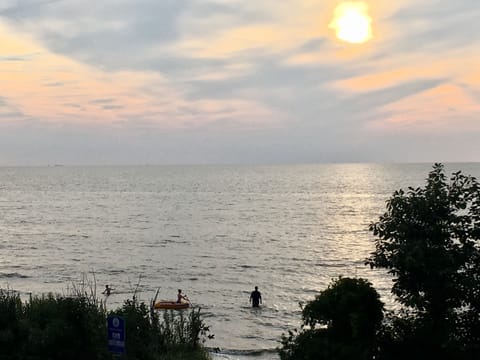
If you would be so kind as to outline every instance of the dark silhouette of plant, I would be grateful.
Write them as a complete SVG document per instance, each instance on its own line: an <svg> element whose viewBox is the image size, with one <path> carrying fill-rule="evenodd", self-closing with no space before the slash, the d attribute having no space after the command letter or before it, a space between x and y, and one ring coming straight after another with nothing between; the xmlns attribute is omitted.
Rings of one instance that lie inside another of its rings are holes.
<svg viewBox="0 0 480 360"><path fill-rule="evenodd" d="M19 294L8 290L0 290L0 360L12 358L16 353L18 346L22 345L20 340L26 335L22 328L22 303Z"/></svg>
<svg viewBox="0 0 480 360"><path fill-rule="evenodd" d="M39 297L30 297L28 301L22 302L17 292L0 290L0 360L51 360L78 359L105 360L114 358L107 350L107 314L102 303L93 299L90 292L82 292L72 296L65 296L49 294ZM138 359L145 360L208 360L209 356L203 344L209 330L201 318L200 309L196 308L177 314L169 312L168 323L146 305L135 297L127 299L122 307L110 312L124 317L126 324L126 354L122 358L132 360Z"/></svg>
<svg viewBox="0 0 480 360"><path fill-rule="evenodd" d="M108 354L104 345L104 340L106 329L105 316L95 305L90 303L84 297L78 298L49 295L41 297L32 297L28 303L20 305L24 338L20 339L17 345L23 345L16 349L15 353L21 358L36 359L96 359L105 359Z"/></svg>
<svg viewBox="0 0 480 360"><path fill-rule="evenodd" d="M370 226L370 230L376 235L375 250L367 261L372 268L386 268L393 277L393 284L392 292L405 308L403 315L393 320L390 333L390 343L401 349L404 357L419 355L417 345L421 344L421 352L432 358L449 354L455 354L455 358L480 358L479 346L480 340L480 188L476 179L458 172L453 174L449 181L445 175L443 165L435 164L428 177L424 188L409 188L407 192L400 190L395 192L387 202L387 212L375 223Z"/></svg>
<svg viewBox="0 0 480 360"><path fill-rule="evenodd" d="M376 352L376 334L380 326L383 316L383 304L379 299L379 295L366 279L340 278L333 282L312 301L307 304L303 310L303 324L301 332L290 332L288 337L282 336L282 343L283 347L280 351L281 360L320 360L324 359L353 360L371 359Z"/></svg>
<svg viewBox="0 0 480 360"><path fill-rule="evenodd" d="M117 315L122 316L125 320L126 342L126 351L129 359L134 359L151 360L155 359L156 354L161 350L159 347L159 341L157 340L158 332L154 330L158 329L158 322L150 320L150 312L149 308L145 303L137 301L135 297L132 299L127 299L121 308L109 313L112 315Z"/></svg>

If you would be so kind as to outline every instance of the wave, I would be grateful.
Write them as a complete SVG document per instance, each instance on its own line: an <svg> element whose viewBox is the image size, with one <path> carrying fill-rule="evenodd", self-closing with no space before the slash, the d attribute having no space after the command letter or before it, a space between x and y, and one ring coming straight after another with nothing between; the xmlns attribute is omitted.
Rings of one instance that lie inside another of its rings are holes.
<svg viewBox="0 0 480 360"><path fill-rule="evenodd" d="M30 276L25 275L15 272L11 273L0 273L0 278L27 278Z"/></svg>
<svg viewBox="0 0 480 360"><path fill-rule="evenodd" d="M254 357L258 359L262 358L274 359L278 358L278 354L277 349L273 348L267 349L260 349L240 350L230 349L208 348L207 346L207 351L209 351L212 355L216 355L218 357L224 357L227 359L238 356L242 357Z"/></svg>

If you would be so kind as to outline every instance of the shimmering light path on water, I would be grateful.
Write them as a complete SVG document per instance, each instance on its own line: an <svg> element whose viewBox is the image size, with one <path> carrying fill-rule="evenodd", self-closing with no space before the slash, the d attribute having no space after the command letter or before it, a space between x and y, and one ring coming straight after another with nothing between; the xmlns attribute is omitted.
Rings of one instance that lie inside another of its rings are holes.
<svg viewBox="0 0 480 360"><path fill-rule="evenodd" d="M26 293L65 292L86 273L95 272L99 294L106 283L116 289L107 301L108 306L117 306L133 292L138 282L141 298L148 301L160 287L160 298L174 298L179 287L201 308L215 338L206 344L211 348L219 347L228 358L246 356L260 350L271 351L279 346L280 335L300 324L300 302L309 301L333 279L339 276L360 276L370 279L388 304L391 281L383 271L373 271L364 266L364 260L373 249L372 237L367 226L385 211L385 202L396 189L423 185L432 164L392 165L362 164L337 164L257 167L213 166L73 167L0 168L0 286ZM263 295L264 305L260 310L250 309L248 297L256 284ZM459 170L480 177L480 164L449 164L448 173ZM265 352L263 358L271 357L272 352Z"/></svg>

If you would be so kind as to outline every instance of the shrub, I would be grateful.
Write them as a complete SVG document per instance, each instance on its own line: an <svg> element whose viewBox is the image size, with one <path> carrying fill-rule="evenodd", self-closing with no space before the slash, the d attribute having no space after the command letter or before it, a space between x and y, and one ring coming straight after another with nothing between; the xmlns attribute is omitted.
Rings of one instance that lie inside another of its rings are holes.
<svg viewBox="0 0 480 360"><path fill-rule="evenodd" d="M7 290L0 290L0 359L5 359L11 357L13 357L19 346L22 347L22 340L24 336L22 329L22 304L18 294Z"/></svg>
<svg viewBox="0 0 480 360"><path fill-rule="evenodd" d="M80 297L73 298L69 297L49 295L33 298L23 306L24 325L26 334L24 352L29 359L88 359L101 359L106 357L105 338L106 331L105 316L98 308L88 303L87 299Z"/></svg>
<svg viewBox="0 0 480 360"><path fill-rule="evenodd" d="M209 327L204 324L201 317L200 308L193 308L186 317L184 311L179 311L181 312L171 310L163 312L163 316L160 322L160 334L164 342L164 346L168 349L184 349L189 350L197 348L203 344L207 338L213 338L213 335L208 335Z"/></svg>
<svg viewBox="0 0 480 360"><path fill-rule="evenodd" d="M303 319L302 331L298 332L290 332L288 337L283 335L282 340L283 347L280 351L281 360L286 360L359 359L371 359L376 351L376 335L383 317L383 304L379 299L379 295L369 282L363 279L340 278L333 282L312 301L308 303L302 311Z"/></svg>
<svg viewBox="0 0 480 360"><path fill-rule="evenodd" d="M0 290L0 360L58 360L62 359L78 360L82 359L97 360L112 359L112 355L107 352L107 314L102 303L92 299L91 295L63 296L51 294L39 297L31 297L23 303L17 293ZM163 320L159 319L159 315L143 302L139 302L134 295L133 300L126 300L122 307L109 313L124 316L126 323L126 345L127 353L124 359L133 360L146 360L191 359L205 360L210 357L202 346L208 331L201 318L199 309L193 309L189 312L172 313L164 314Z"/></svg>

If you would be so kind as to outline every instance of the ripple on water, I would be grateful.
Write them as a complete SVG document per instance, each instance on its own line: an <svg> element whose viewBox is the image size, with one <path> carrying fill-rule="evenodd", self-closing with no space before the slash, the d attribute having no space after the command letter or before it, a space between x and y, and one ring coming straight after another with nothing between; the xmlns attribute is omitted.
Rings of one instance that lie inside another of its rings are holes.
<svg viewBox="0 0 480 360"><path fill-rule="evenodd" d="M30 277L27 275L16 272L10 272L4 273L0 272L0 279L25 279Z"/></svg>

